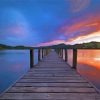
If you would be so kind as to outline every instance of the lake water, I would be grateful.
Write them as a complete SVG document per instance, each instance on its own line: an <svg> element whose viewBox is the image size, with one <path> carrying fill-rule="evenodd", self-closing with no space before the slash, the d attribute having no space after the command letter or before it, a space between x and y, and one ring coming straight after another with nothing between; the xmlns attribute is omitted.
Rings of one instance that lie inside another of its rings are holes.
<svg viewBox="0 0 100 100"><path fill-rule="evenodd" d="M0 52L0 93L1 93L11 85L23 75L29 70L30 66L30 60L29 62L30 58L30 55L29 57L30 51L28 50L3 50L1 51ZM37 53L38 53L36 49L35 51L35 56L34 54L35 58L34 56L35 60L35 64L36 64L38 60L36 59L38 58Z"/></svg>
<svg viewBox="0 0 100 100"><path fill-rule="evenodd" d="M29 50L3 50L1 51L0 52L0 93L1 93L7 89L9 87L17 80L29 70L30 66L30 62L29 59L30 61L29 52L30 54ZM100 91L100 50L78 50L78 60L77 69L80 74L89 79L89 81L91 81ZM69 56L68 57L68 62L72 67L72 56L73 58L72 50L68 50L68 55L71 55ZM35 52L34 59L35 57L35 64L37 64L38 60L38 54L37 50L33 51Z"/></svg>
<svg viewBox="0 0 100 100"><path fill-rule="evenodd" d="M78 54L77 63L78 61L77 66L77 71L91 82L94 84L92 85L95 85L100 91L100 50L88 50L84 49L86 50L78 50ZM72 62L73 54L72 50L68 50L68 55L71 55L69 56L68 57L68 61L69 65L73 66L72 65Z"/></svg>

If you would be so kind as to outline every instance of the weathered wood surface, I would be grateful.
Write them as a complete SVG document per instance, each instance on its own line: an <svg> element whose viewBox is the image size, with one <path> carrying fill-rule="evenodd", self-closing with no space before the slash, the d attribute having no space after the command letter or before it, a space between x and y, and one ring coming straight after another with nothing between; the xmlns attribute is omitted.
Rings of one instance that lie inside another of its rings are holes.
<svg viewBox="0 0 100 100"><path fill-rule="evenodd" d="M11 87L7 92L0 96L0 99L5 100L100 100L100 94L85 80L73 69L72 69L60 58L58 56L53 50L49 55L42 60L37 66L31 69L30 70L27 74Z"/></svg>

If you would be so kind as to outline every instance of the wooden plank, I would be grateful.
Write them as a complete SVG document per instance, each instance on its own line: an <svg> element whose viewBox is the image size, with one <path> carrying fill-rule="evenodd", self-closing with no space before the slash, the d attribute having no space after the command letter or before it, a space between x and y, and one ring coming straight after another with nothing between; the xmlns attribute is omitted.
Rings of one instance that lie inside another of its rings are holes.
<svg viewBox="0 0 100 100"><path fill-rule="evenodd" d="M54 79L65 80L75 80L73 79L79 80L83 78L80 77L24 77L21 79L45 79L49 80L53 79L54 81Z"/></svg>
<svg viewBox="0 0 100 100"><path fill-rule="evenodd" d="M24 87L22 86L31 87L31 86L34 87L93 87L88 83L43 83L45 82L41 83L18 83L18 82L13 86L16 87Z"/></svg>
<svg viewBox="0 0 100 100"><path fill-rule="evenodd" d="M42 76L38 77L30 76L25 76L22 78L57 78L70 79L76 79L74 78L79 79L84 79L82 77L78 76Z"/></svg>
<svg viewBox="0 0 100 100"><path fill-rule="evenodd" d="M27 83L32 82L88 82L86 80L80 79L81 80L75 79L69 79L65 80L61 79L40 79L36 78L38 79L22 79L18 81L21 82L29 82Z"/></svg>
<svg viewBox="0 0 100 100"><path fill-rule="evenodd" d="M44 68L40 67L39 68L35 68L29 71L38 71L38 70L42 71L43 69L43 71L48 70L55 70L53 71L57 70L56 71L62 70L71 71L75 71L70 69L69 69L65 67L60 68L62 67L57 68L59 67L55 67L49 68L51 67L46 68L48 67L42 67Z"/></svg>
<svg viewBox="0 0 100 100"><path fill-rule="evenodd" d="M0 99L4 100L8 99L6 100L10 99L9 100L15 99L13 100L17 99L18 100L19 99L28 100L32 99L30 100L97 100L95 99L97 95L98 94L92 93L5 93Z"/></svg>
<svg viewBox="0 0 100 100"><path fill-rule="evenodd" d="M48 74L49 73L62 74L77 74L77 72L71 71L32 71L34 72L29 72L27 73L32 73L36 74L41 73L42 74L43 73Z"/></svg>
<svg viewBox="0 0 100 100"><path fill-rule="evenodd" d="M55 77L64 77L67 76L65 77L70 76L76 76L76 77L81 75L76 75L64 74L60 74L50 73L46 74L42 73L38 74L40 73L36 74L30 73L32 74L29 73L24 76L31 77L41 77L39 76L43 77L41 76L45 77L49 76L48 77L50 76L51 78L52 76Z"/></svg>
<svg viewBox="0 0 100 100"><path fill-rule="evenodd" d="M71 88L66 87L68 88L64 87L13 87L7 92L12 93L38 93L36 92L41 93L63 93L61 92L66 93L95 93L96 91L92 88L84 88L86 87L82 88L80 88L76 87L78 88L72 87L73 88L69 87Z"/></svg>
<svg viewBox="0 0 100 100"><path fill-rule="evenodd" d="M64 69L66 70L60 69L62 70L39 70L29 71L30 73L33 72L31 73L36 72L46 73L49 72L54 72L57 73L55 72L60 73L75 73L76 75L76 72L68 70Z"/></svg>

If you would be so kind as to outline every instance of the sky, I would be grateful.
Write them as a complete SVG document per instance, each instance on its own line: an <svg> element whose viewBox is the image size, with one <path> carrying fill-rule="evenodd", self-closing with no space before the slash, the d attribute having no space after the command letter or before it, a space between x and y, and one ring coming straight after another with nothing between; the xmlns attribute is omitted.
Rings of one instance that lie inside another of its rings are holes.
<svg viewBox="0 0 100 100"><path fill-rule="evenodd" d="M5 44L13 46L21 45L28 46L45 46L50 45L63 43L68 44L74 44L88 42L95 41L100 42L100 0L0 0L0 44Z"/></svg>

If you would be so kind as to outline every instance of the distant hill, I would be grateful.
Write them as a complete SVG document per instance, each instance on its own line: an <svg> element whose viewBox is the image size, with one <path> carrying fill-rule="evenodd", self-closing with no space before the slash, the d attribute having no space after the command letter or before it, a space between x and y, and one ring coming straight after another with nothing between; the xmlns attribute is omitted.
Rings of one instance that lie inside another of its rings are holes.
<svg viewBox="0 0 100 100"><path fill-rule="evenodd" d="M1 50L4 49L29 49L34 47L32 47L20 46L7 46L9 45L0 44L0 48Z"/></svg>
<svg viewBox="0 0 100 100"><path fill-rule="evenodd" d="M95 41L87 43L79 44L74 45L75 48L89 48L92 49L90 48L96 49L100 49L100 42L93 42Z"/></svg>
<svg viewBox="0 0 100 100"><path fill-rule="evenodd" d="M75 48L80 49L100 49L100 42L91 42L87 43L79 44L71 45L61 44L49 46L44 47L46 46L42 46L38 48L54 48L54 49L61 48L67 48L71 49ZM10 46L2 44L0 44L0 50L5 49L26 49L37 48L39 47L31 47L21 46Z"/></svg>
<svg viewBox="0 0 100 100"><path fill-rule="evenodd" d="M53 49L62 48L67 48L71 49L75 48L80 49L100 49L100 42L90 42L88 43L79 44L71 45L61 44L49 46L45 46L47 47L46 48L55 48ZM45 48L45 47L41 47L41 48Z"/></svg>
<svg viewBox="0 0 100 100"><path fill-rule="evenodd" d="M0 49L11 48L11 46L5 45L4 44L0 44Z"/></svg>

